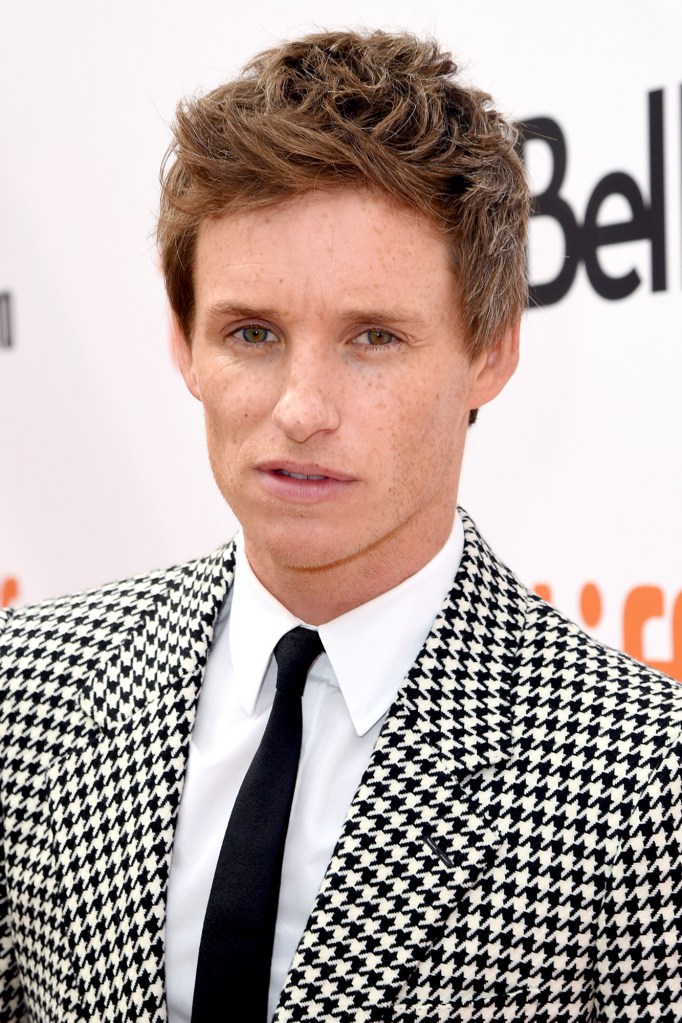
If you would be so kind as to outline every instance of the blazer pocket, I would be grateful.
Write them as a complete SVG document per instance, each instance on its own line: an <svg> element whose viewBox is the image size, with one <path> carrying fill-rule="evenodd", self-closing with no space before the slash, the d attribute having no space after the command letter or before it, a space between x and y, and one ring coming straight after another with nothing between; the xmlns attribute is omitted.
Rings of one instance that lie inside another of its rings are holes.
<svg viewBox="0 0 682 1023"><path fill-rule="evenodd" d="M586 990L577 992L568 984L560 989L554 984L535 985L530 982L509 986L497 982L485 989L463 990L448 1000L432 997L425 1001L419 1001L417 992L405 992L405 997L396 1003L392 1013L384 1018L392 1023L532 1023L594 1023L595 1017L591 993Z"/></svg>

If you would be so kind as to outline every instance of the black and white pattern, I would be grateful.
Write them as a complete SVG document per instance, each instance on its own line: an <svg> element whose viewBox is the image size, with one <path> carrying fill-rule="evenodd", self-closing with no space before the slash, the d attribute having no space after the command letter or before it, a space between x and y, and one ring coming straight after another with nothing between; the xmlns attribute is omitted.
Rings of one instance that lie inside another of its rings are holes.
<svg viewBox="0 0 682 1023"><path fill-rule="evenodd" d="M282 994L275 1023L414 1021L638 1021L668 1023L682 1019L682 800L680 777L682 686L594 642L521 585L492 555L465 515L465 554L451 593L394 704L351 808ZM0 635L2 868L0 875L0 1023L72 1023L79 1020L155 1023L165 1020L163 977L165 890L191 729L213 625L233 577L233 551L229 544L206 560L5 615Z"/></svg>

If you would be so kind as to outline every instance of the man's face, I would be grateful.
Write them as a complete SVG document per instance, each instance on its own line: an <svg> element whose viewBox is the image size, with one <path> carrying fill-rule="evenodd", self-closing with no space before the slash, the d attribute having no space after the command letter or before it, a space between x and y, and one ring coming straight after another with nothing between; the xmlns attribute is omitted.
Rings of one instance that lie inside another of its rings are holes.
<svg viewBox="0 0 682 1023"><path fill-rule="evenodd" d="M313 194L266 209L204 221L199 233L194 277L196 312L191 348L178 339L176 350L188 387L204 406L211 465L220 490L241 523L252 565L313 570L349 561L379 570L386 559L403 559L406 576L424 564L443 543L451 527L469 412L495 395L513 369L512 341L472 361L466 354L458 314L458 295L445 242L422 216L396 207L379 194L343 190Z"/></svg>

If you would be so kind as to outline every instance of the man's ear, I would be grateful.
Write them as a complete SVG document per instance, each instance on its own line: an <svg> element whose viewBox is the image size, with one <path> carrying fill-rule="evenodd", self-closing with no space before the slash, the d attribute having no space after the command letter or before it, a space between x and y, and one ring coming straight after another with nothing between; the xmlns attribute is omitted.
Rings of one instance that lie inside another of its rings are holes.
<svg viewBox="0 0 682 1023"><path fill-rule="evenodd" d="M176 364L182 375L189 391L197 400L202 401L195 370L192 349L183 332L175 315L171 313L171 337L172 351Z"/></svg>
<svg viewBox="0 0 682 1023"><path fill-rule="evenodd" d="M502 390L513 374L518 364L520 324L518 320L506 330L499 340L487 348L474 359L474 370L469 398L469 409L475 409L495 398Z"/></svg>

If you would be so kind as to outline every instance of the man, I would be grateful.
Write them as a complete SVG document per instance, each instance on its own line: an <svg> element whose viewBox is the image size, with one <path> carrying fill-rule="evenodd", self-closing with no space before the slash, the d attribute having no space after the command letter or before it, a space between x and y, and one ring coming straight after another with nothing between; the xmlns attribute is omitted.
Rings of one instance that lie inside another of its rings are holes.
<svg viewBox="0 0 682 1023"><path fill-rule="evenodd" d="M408 35L336 33L311 36L260 55L239 79L181 108L163 185L159 237L167 288L175 318L177 359L190 392L203 403L213 475L243 527L235 542L199 562L7 615L0 647L3 683L3 901L1 1021L238 1020L673 1021L682 1014L679 748L682 692L675 683L594 642L522 586L493 555L455 500L465 436L478 408L499 393L517 364L519 318L525 302L524 251L528 197L511 130L483 94L462 84L448 55Z"/></svg>

